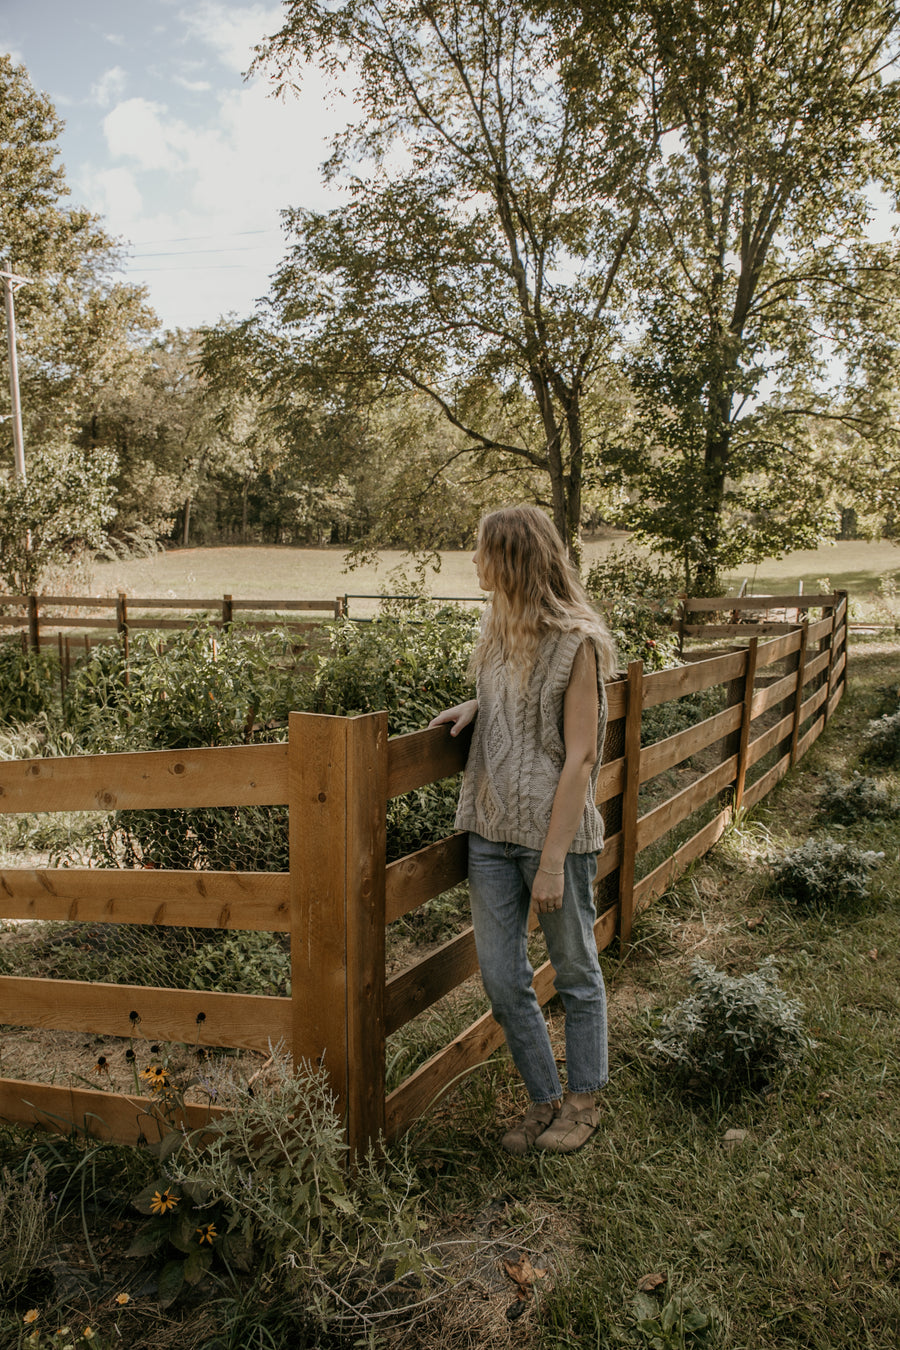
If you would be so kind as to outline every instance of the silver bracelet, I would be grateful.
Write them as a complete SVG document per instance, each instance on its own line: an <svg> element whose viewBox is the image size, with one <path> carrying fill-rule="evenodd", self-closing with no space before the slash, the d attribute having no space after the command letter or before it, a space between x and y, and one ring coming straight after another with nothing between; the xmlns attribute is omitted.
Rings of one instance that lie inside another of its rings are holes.
<svg viewBox="0 0 900 1350"><path fill-rule="evenodd" d="M538 870L543 870L546 874L554 876L561 876L565 874L565 869L554 871L540 864Z"/></svg>

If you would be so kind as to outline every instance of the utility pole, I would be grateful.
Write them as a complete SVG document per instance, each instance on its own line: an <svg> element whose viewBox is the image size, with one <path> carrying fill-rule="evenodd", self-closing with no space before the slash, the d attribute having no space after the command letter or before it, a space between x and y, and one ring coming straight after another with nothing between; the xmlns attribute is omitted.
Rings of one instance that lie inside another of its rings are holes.
<svg viewBox="0 0 900 1350"><path fill-rule="evenodd" d="M26 480L22 422L18 375L14 303L14 294L19 287L28 283L29 279L14 274L9 260L4 258L0 275L3 285L8 347L10 393L11 398L15 469L16 476Z"/></svg>

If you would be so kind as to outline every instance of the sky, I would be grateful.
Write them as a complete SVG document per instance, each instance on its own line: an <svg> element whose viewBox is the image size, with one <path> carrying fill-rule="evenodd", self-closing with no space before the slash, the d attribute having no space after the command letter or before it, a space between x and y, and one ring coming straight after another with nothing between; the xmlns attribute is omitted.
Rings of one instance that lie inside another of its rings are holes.
<svg viewBox="0 0 900 1350"><path fill-rule="evenodd" d="M150 302L166 328L211 324L225 314L249 315L285 251L279 211L289 206L321 209L336 203L334 191L323 187L318 167L327 155L327 136L346 122L353 103L329 95L317 70L308 71L300 95L276 100L264 76L244 80L256 43L281 27L282 6L231 0L0 0L0 50L26 66L33 86L49 95L66 125L59 142L73 203L103 216L108 232L127 243L124 278L147 286Z"/></svg>

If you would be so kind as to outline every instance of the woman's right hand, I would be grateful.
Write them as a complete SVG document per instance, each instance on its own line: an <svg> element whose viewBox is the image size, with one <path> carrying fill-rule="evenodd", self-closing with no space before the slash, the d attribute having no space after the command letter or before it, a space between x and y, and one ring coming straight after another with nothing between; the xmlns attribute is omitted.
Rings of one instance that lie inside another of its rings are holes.
<svg viewBox="0 0 900 1350"><path fill-rule="evenodd" d="M470 699L463 703L455 706L440 713L433 718L428 725L430 729L447 723L451 725L451 736L456 736L473 721L477 713L478 707L477 699Z"/></svg>

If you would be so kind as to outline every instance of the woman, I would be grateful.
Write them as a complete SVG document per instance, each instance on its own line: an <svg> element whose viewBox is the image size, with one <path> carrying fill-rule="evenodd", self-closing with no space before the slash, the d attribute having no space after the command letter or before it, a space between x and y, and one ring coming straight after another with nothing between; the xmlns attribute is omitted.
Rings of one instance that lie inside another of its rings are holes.
<svg viewBox="0 0 900 1350"><path fill-rule="evenodd" d="M480 587L492 593L473 658L477 697L439 714L430 725L450 724L452 736L474 721L473 737L457 813L457 828L469 830L469 879L475 938L485 989L532 1101L522 1120L500 1140L508 1152L524 1153L532 1146L567 1153L585 1144L599 1124L594 1093L607 1082L606 1001L594 934L593 882L604 826L594 800L607 715L604 679L615 671L615 647L566 558L562 541L546 513L532 506L517 506L490 513L481 522L474 561ZM547 1028L532 985L533 970L527 954L528 913L533 903L545 936L565 1014L567 1089L564 1098Z"/></svg>

